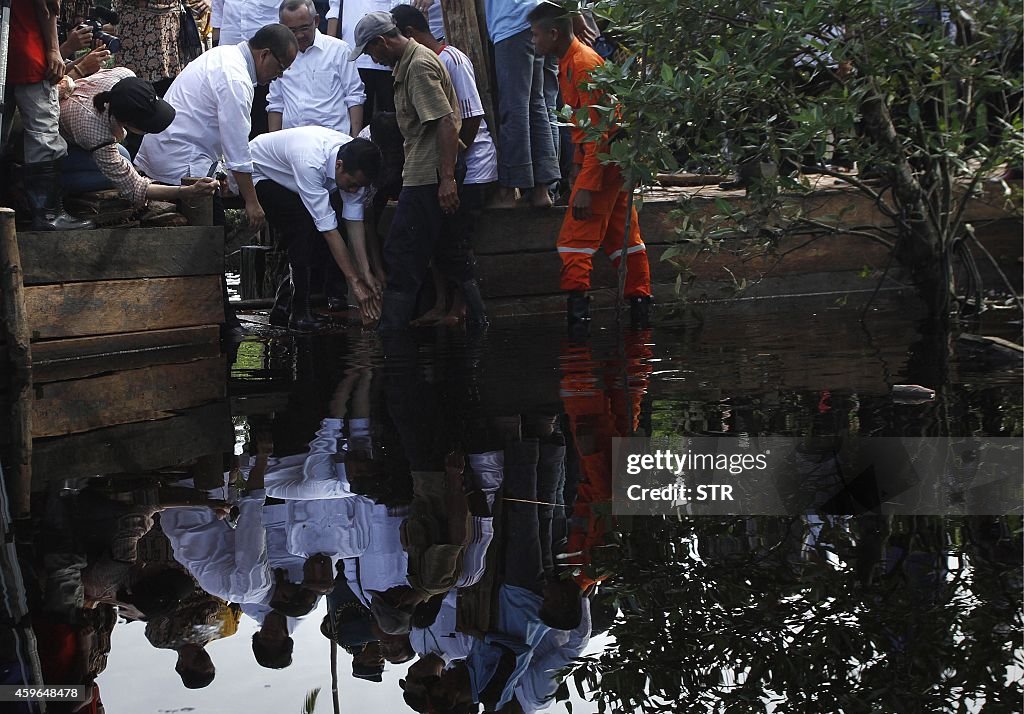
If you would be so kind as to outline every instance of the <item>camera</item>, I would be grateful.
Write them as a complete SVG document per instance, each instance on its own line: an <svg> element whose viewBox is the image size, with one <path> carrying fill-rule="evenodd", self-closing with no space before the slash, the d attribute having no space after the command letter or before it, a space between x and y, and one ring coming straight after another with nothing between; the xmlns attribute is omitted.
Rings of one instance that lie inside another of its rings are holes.
<svg viewBox="0 0 1024 714"><path fill-rule="evenodd" d="M121 40L117 37L104 31L103 26L108 24L115 25L119 23L119 16L117 12L101 7L92 7L84 24L91 27L94 42L102 42L111 53L116 53L120 51L121 47Z"/></svg>

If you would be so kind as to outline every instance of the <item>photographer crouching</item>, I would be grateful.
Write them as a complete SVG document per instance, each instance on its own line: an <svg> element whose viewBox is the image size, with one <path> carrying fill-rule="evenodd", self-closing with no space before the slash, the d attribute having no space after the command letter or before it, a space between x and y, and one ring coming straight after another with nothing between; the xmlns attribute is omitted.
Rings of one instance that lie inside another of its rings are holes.
<svg viewBox="0 0 1024 714"><path fill-rule="evenodd" d="M149 133L160 133L169 126L175 115L174 107L157 97L152 83L136 77L127 67L102 70L75 83L72 91L60 104L60 130L70 143L64 174L64 190L69 194L100 190L113 187L136 207L143 207L149 199L175 201L198 195L212 195L220 186L215 179L205 178L190 186L169 186L156 184L139 174L132 164L127 150L121 143L129 132L140 136Z"/></svg>

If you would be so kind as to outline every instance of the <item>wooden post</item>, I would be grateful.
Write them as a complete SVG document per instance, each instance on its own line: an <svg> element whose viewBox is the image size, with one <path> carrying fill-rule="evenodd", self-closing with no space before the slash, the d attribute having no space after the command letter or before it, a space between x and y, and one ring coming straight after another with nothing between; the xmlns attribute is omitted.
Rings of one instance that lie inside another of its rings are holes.
<svg viewBox="0 0 1024 714"><path fill-rule="evenodd" d="M484 27L481 22L483 14L478 15L476 3L463 0L440 0L444 19L446 42L458 48L468 55L474 66L477 86L485 112L487 122L491 132L496 132L494 101L492 94L492 64Z"/></svg>
<svg viewBox="0 0 1024 714"><path fill-rule="evenodd" d="M188 219L189 225L198 226L213 226L213 196L194 196L180 200L180 212ZM182 179L182 186L192 185L198 182L201 178L186 177Z"/></svg>
<svg viewBox="0 0 1024 714"><path fill-rule="evenodd" d="M11 515L15 519L28 518L30 510L32 449L32 383L31 334L24 298L23 275L15 227L15 212L8 208L0 208L0 290L3 296L3 321L7 337L8 354L13 367L11 374L11 467L7 472L10 476Z"/></svg>

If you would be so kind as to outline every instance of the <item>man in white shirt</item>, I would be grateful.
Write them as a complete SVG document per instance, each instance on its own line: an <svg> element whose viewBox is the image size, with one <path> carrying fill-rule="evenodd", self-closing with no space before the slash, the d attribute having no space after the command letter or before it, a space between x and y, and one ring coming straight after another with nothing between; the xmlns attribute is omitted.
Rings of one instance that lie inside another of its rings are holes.
<svg viewBox="0 0 1024 714"><path fill-rule="evenodd" d="M188 64L171 85L164 99L176 109L175 119L163 133L145 135L135 162L136 167L149 178L170 185L179 185L183 177L209 175L215 163L222 159L244 201L250 228L255 231L261 228L265 220L264 212L257 197L252 177L253 166L249 145L250 116L255 85L268 83L281 76L294 60L297 53L297 44L291 32L284 25L274 24L262 28L247 42L214 48ZM223 225L222 208L215 217L215 223Z"/></svg>
<svg viewBox="0 0 1024 714"><path fill-rule="evenodd" d="M277 81L271 84L267 106L269 131L300 126L321 126L355 137L363 127L363 106L365 95L362 82L355 67L348 61L349 45L342 40L322 34L317 29L319 19L312 0L285 0L280 9L280 22L290 29L295 36L299 52L291 68Z"/></svg>
<svg viewBox="0 0 1024 714"><path fill-rule="evenodd" d="M218 46L238 44L251 38L263 27L277 22L280 0L212 0L211 11L211 24L214 44Z"/></svg>
<svg viewBox="0 0 1024 714"><path fill-rule="evenodd" d="M293 295L286 325L295 330L315 330L322 324L311 314L309 302L312 269L323 259L323 245L327 247L359 302L365 320L379 319L382 287L367 252L363 209L365 189L376 176L380 166L380 150L370 142L321 127L305 126L273 132L257 137L250 143L256 192L267 209L270 222L286 241ZM356 256L354 262L338 229L338 220L330 195L340 190L346 234ZM271 319L283 311L277 305Z"/></svg>

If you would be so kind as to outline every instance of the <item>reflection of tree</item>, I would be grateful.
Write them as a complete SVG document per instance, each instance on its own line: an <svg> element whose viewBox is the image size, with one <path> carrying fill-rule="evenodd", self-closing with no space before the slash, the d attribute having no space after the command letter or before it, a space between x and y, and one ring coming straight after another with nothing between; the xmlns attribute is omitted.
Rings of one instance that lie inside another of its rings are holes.
<svg viewBox="0 0 1024 714"><path fill-rule="evenodd" d="M984 711L1017 711L1022 691L1019 674L1007 677L1008 666L1021 666L1021 520L1017 517L946 519L926 517L886 519L866 516L819 521L778 518L707 518L681 521L642 519L623 538L623 558L602 594L623 610L611 630L614 641L601 655L581 659L572 669L573 680L597 693L602 710L760 712L768 700L779 702L783 711L908 712L965 711L968 698L984 702Z"/></svg>

